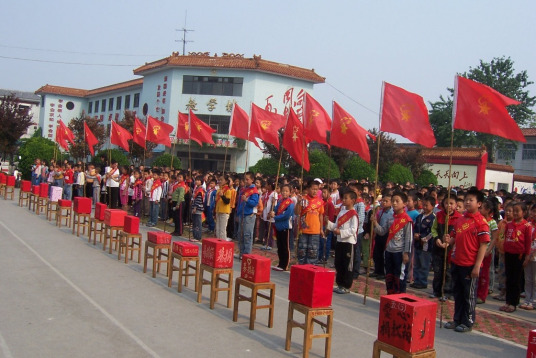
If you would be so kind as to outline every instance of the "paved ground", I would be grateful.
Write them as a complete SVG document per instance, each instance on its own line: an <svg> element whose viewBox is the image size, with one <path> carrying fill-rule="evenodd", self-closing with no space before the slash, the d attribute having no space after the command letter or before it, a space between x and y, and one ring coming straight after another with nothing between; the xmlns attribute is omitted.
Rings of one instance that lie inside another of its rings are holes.
<svg viewBox="0 0 536 358"><path fill-rule="evenodd" d="M206 288L203 303L198 305L194 292L185 288L181 294L167 287L167 278L161 274L154 279L148 274L143 274L141 265L133 261L126 265L115 256L102 251L102 246L89 244L86 236L76 237L66 228L59 229L45 219L17 206L15 202L0 200L0 263L2 268L0 276L0 355L4 357L148 357L184 357L188 356L257 357L301 356L302 332L295 328L291 352L285 352L284 346L288 301L288 272L272 272L272 281L276 283L276 307L274 328L266 328L267 312L260 311L254 331L248 331L247 304L241 303L238 323L232 322L232 311L219 302L213 311L209 309ZM370 357L377 330L379 303L371 298L363 306L361 294L334 296L335 320L332 353L332 357ZM476 332L461 334L437 328L435 346L439 357L521 357L526 354L523 346ZM313 343L311 357L322 356L323 344L318 340ZM239 275L239 262L234 265L235 275ZM527 332L518 331L519 335L526 337Z"/></svg>

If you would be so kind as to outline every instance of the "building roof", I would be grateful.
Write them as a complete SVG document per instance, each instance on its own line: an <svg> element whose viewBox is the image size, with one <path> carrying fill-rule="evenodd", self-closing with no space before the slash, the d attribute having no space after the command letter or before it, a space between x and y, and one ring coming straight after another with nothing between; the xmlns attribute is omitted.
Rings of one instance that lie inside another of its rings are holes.
<svg viewBox="0 0 536 358"><path fill-rule="evenodd" d="M524 136L527 137L535 137L536 135L536 128L521 128L521 130Z"/></svg>
<svg viewBox="0 0 536 358"><path fill-rule="evenodd" d="M486 169L505 172L514 173L515 169L511 166L509 165L505 165L493 163L487 163L486 165Z"/></svg>
<svg viewBox="0 0 536 358"><path fill-rule="evenodd" d="M258 56L254 55L253 58L244 58L243 55L229 54L224 53L221 57L216 54L212 56L208 53L191 53L187 55L180 55L175 51L171 56L144 65L134 70L134 74L139 75L147 72L166 67L183 67L216 68L251 70L275 74L283 76L295 78L315 83L325 83L325 78L320 76L312 68L311 70L295 66L275 62L262 59L260 55Z"/></svg>
<svg viewBox="0 0 536 358"><path fill-rule="evenodd" d="M536 177L521 175L515 175L514 173L513 178L513 180L516 181L521 182L536 183Z"/></svg>
<svg viewBox="0 0 536 358"><path fill-rule="evenodd" d="M60 86L48 85L43 86L36 91L35 94L54 94L70 96L75 97L87 97L96 95L102 93L125 89L130 87L141 86L143 83L143 78L138 78L140 79L135 79L91 90L80 89Z"/></svg>
<svg viewBox="0 0 536 358"><path fill-rule="evenodd" d="M35 94L31 92L22 91L5 89L0 89L0 96L7 96L11 94L13 94L23 102L27 102L40 103L40 97Z"/></svg>
<svg viewBox="0 0 536 358"><path fill-rule="evenodd" d="M452 148L452 155L453 159L481 159L486 152L485 148ZM422 148L422 156L427 159L433 159L431 158L440 159L449 159L451 154L450 148L445 148L438 147L434 148Z"/></svg>

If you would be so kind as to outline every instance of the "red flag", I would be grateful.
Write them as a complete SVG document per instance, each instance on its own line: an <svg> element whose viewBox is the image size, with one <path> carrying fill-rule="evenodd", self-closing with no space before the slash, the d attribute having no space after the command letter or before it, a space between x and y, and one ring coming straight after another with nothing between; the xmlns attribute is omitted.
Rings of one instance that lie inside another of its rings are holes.
<svg viewBox="0 0 536 358"><path fill-rule="evenodd" d="M304 132L308 142L313 141L324 144L329 145L327 141L327 133L331 128L331 119L326 111L313 97L306 93L305 98L305 113Z"/></svg>
<svg viewBox="0 0 536 358"><path fill-rule="evenodd" d="M84 132L85 140L89 148L89 150L92 156L94 156L95 155L94 150L94 146L98 144L98 140L97 139L88 126L86 122L84 122Z"/></svg>
<svg viewBox="0 0 536 358"><path fill-rule="evenodd" d="M148 120L147 127L147 136L146 140L158 144L162 144L168 147L171 147L170 134L174 130L173 126L158 120L148 115L147 120Z"/></svg>
<svg viewBox="0 0 536 358"><path fill-rule="evenodd" d="M249 135L249 140L255 144L259 149L260 147L255 138L258 138L279 148L279 135L278 130L282 128L285 124L285 117L281 115L262 109L254 104L252 104L251 119Z"/></svg>
<svg viewBox="0 0 536 358"><path fill-rule="evenodd" d="M138 117L135 117L135 119L133 131L133 142L137 144L143 148L146 149L146 128L144 124L140 121Z"/></svg>
<svg viewBox="0 0 536 358"><path fill-rule="evenodd" d="M519 105L521 102L505 96L490 87L460 76L457 76L455 92L455 111L453 128L486 133L521 142L526 142L525 138L517 124L507 111L506 106L513 105Z"/></svg>
<svg viewBox="0 0 536 358"><path fill-rule="evenodd" d="M111 121L111 131L110 138L111 144L117 145L124 149L125 151L129 152L129 147L128 140L132 140L132 135L125 129L119 125L114 122L116 121Z"/></svg>
<svg viewBox="0 0 536 358"><path fill-rule="evenodd" d="M230 122L230 128L229 135L239 138L243 139L248 140L249 124L249 117L247 113L240 107L235 103L233 106Z"/></svg>
<svg viewBox="0 0 536 358"><path fill-rule="evenodd" d="M310 169L309 155L306 149L306 139L304 133L304 126L300 121L292 108L291 107L283 138L283 146L294 160L308 172Z"/></svg>
<svg viewBox="0 0 536 358"><path fill-rule="evenodd" d="M382 131L399 134L413 142L431 148L436 144L435 136L430 124L428 116L428 111L422 97L414 93L409 92L399 87L384 82L384 90L382 102L381 122L380 129Z"/></svg>
<svg viewBox="0 0 536 358"><path fill-rule="evenodd" d="M212 133L217 132L207 124L200 119L190 110L190 139L195 141L202 146L202 143L215 144L212 138Z"/></svg>
<svg viewBox="0 0 536 358"><path fill-rule="evenodd" d="M70 129L66 126L65 125L62 120L59 120L59 123L57 128L56 129L56 140L61 147L68 151L69 149L67 141L70 141L72 145L73 143L74 145L74 135Z"/></svg>
<svg viewBox="0 0 536 358"><path fill-rule="evenodd" d="M177 137L177 138L184 139L189 139L189 126L190 126L188 114L179 112L178 116Z"/></svg>
<svg viewBox="0 0 536 358"><path fill-rule="evenodd" d="M369 136L375 140L375 137L359 125L356 120L337 103L333 101L333 123L330 138L331 145L342 148L344 148L357 153L360 157L368 163L370 163L370 153L367 141L367 136Z"/></svg>

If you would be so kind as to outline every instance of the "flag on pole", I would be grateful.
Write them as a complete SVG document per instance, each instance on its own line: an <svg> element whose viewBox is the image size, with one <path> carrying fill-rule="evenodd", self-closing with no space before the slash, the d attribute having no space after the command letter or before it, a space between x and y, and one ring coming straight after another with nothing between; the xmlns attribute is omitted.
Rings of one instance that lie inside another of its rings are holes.
<svg viewBox="0 0 536 358"><path fill-rule="evenodd" d="M249 126L250 123L248 114L236 103L234 103L231 115L229 135L246 140L248 140Z"/></svg>
<svg viewBox="0 0 536 358"><path fill-rule="evenodd" d="M137 144L141 147L145 149L146 149L146 133L147 131L145 125L140 121L138 117L135 117L134 125L133 130L133 142Z"/></svg>
<svg viewBox="0 0 536 358"><path fill-rule="evenodd" d="M252 104L251 117L249 136L249 141L253 142L256 146L260 148L256 138L260 139L275 146L279 149L279 135L278 130L282 128L285 124L285 117L281 115L262 109L254 104Z"/></svg>
<svg viewBox="0 0 536 358"><path fill-rule="evenodd" d="M457 75L456 79L454 99L454 111L453 128L491 134L515 141L526 142L524 135L515 121L508 112L506 107L510 105L518 105L522 102L507 97L490 87Z"/></svg>
<svg viewBox="0 0 536 358"><path fill-rule="evenodd" d="M415 143L431 148L436 144L435 136L429 121L427 108L422 97L414 93L409 92L401 88L388 83L384 82L384 89L382 97L382 107L380 125L380 131L388 132L398 134Z"/></svg>
<svg viewBox="0 0 536 358"><path fill-rule="evenodd" d="M156 144L162 144L168 147L171 147L170 134L174 130L173 126L166 123L150 116L147 116L147 135L146 140L152 142Z"/></svg>
<svg viewBox="0 0 536 358"><path fill-rule="evenodd" d="M200 146L202 143L215 144L212 138L212 133L217 132L193 113L191 108L189 112L190 126L189 125L190 133L190 139L196 141Z"/></svg>
<svg viewBox="0 0 536 358"><path fill-rule="evenodd" d="M71 142L71 144L74 144L74 135L70 129L66 126L65 125L62 120L59 120L59 123L57 128L56 129L56 140L61 147L65 150L68 151L69 149L67 141Z"/></svg>
<svg viewBox="0 0 536 358"><path fill-rule="evenodd" d="M305 97L304 126L304 130L305 136L308 142L315 141L329 146L327 139L327 132L330 131L332 125L330 116L326 111L313 97L306 93Z"/></svg>
<svg viewBox="0 0 536 358"><path fill-rule="evenodd" d="M310 169L309 154L306 150L306 139L304 133L304 127L291 107L289 114L283 137L283 147L287 150L289 154L304 170L309 171Z"/></svg>
<svg viewBox="0 0 536 358"><path fill-rule="evenodd" d="M189 139L189 132L190 134L189 128L190 124L189 122L189 118L188 114L179 112L178 115L177 137L177 138L182 139Z"/></svg>
<svg viewBox="0 0 536 358"><path fill-rule="evenodd" d="M94 150L94 146L98 144L98 140L97 139L90 129L86 122L84 122L84 136L90 152L93 157L95 155Z"/></svg>
<svg viewBox="0 0 536 358"><path fill-rule="evenodd" d="M111 124L111 129L110 140L111 144L117 145L129 153L129 147L128 140L132 140L132 135L124 128L117 124L112 119Z"/></svg>
<svg viewBox="0 0 536 358"><path fill-rule="evenodd" d="M334 100L333 105L333 121L330 138L330 144L337 147L344 148L357 153L362 159L368 163L370 163L370 153L367 141L367 135L374 140L377 138L359 125L356 120L337 103Z"/></svg>

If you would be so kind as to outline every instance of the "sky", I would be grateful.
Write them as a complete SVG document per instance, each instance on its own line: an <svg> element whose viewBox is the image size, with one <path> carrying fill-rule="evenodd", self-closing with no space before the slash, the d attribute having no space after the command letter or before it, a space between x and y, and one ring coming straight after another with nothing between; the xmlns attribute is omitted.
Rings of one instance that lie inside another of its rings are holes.
<svg viewBox="0 0 536 358"><path fill-rule="evenodd" d="M132 70L146 63L169 56L174 51L182 52L182 33L175 30L184 28L194 30L187 34L186 52L238 53L248 57L259 54L264 59L311 69L326 78L326 83L315 86L313 96L331 113L331 101L336 101L355 117L359 124L368 129L378 127L382 80L423 96L426 104L448 94L447 87L453 87L455 75L496 57L507 56L514 61L516 72L527 70L530 80L536 80L536 1L458 0L441 1L385 0L366 1L356 0L341 1L289 0L256 1L102 0L83 1L43 0L0 1L3 14L0 29L0 88L27 91L34 91L46 84L87 89L92 89L135 78ZM536 85L528 88L533 96L536 92Z"/></svg>

